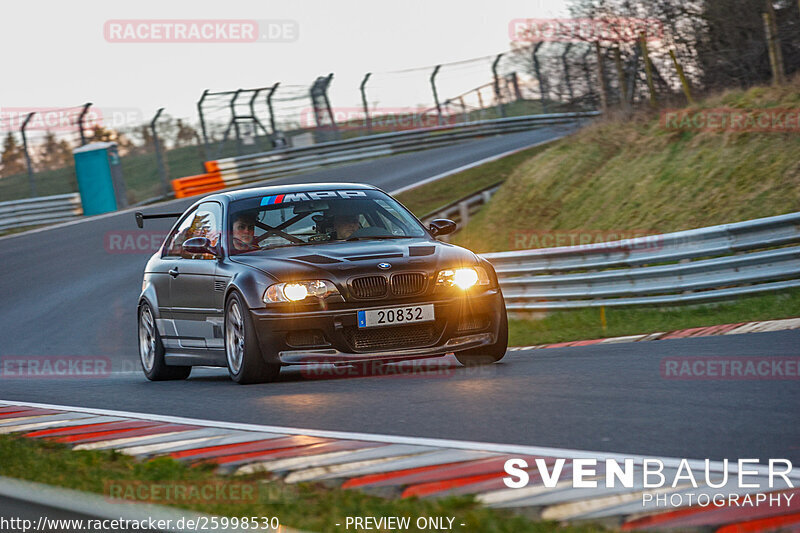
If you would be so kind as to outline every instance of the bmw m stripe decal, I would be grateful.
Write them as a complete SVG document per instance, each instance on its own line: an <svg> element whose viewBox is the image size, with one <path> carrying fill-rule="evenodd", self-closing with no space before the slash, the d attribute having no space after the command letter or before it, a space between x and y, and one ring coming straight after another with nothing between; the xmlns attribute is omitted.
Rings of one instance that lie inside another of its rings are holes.
<svg viewBox="0 0 800 533"><path fill-rule="evenodd" d="M327 198L338 198L347 199L367 196L366 192L359 190L339 190L337 191L326 191L306 192L290 193L263 197L260 204L261 206L277 204L288 202L315 200L321 200Z"/></svg>
<svg viewBox="0 0 800 533"><path fill-rule="evenodd" d="M278 204L282 203L284 199L284 194L273 196L269 196L262 198L260 206L267 205Z"/></svg>

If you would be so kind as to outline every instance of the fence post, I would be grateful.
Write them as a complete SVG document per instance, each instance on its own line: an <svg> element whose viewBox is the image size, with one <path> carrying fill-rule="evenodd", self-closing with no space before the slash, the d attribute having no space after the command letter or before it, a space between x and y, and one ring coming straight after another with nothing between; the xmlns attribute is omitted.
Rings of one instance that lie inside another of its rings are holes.
<svg viewBox="0 0 800 533"><path fill-rule="evenodd" d="M372 73L368 72L365 75L360 85L360 90L362 102L363 109L365 114L365 122L368 133L372 133L372 127L371 120L369 114L369 109L366 96L366 85Z"/></svg>
<svg viewBox="0 0 800 533"><path fill-rule="evenodd" d="M521 93L519 85L518 76L516 71L511 73L511 79L515 97L515 101L520 101L523 99ZM463 104L463 99L462 102Z"/></svg>
<svg viewBox="0 0 800 533"><path fill-rule="evenodd" d="M249 103L249 107L251 114L252 119L257 126L260 127L264 134L268 136L269 134L264 126L258 118L255 109L255 103L257 98L261 91L266 89L262 87L255 90L251 98ZM254 125L253 130L256 139L258 136L257 131Z"/></svg>
<svg viewBox="0 0 800 533"><path fill-rule="evenodd" d="M209 160L209 153L208 138L207 129L206 125L202 106L205 99L209 92L209 89L205 89L200 99L197 104L199 118L203 140L203 146L204 156L206 160Z"/></svg>
<svg viewBox="0 0 800 533"><path fill-rule="evenodd" d="M497 71L497 67L503 55L502 53L497 55L492 65L492 71L494 83L494 87L495 97L497 101L497 105L498 113L501 118L505 118L505 111L500 90L500 86Z"/></svg>
<svg viewBox="0 0 800 533"><path fill-rule="evenodd" d="M237 156L241 155L241 135L235 108L236 102L243 89L239 88L234 93L229 104L230 109L232 118L231 119L234 129L236 137L236 152Z"/></svg>
<svg viewBox="0 0 800 533"><path fill-rule="evenodd" d="M84 118L92 104L91 102L85 104L79 116L78 120L78 124L79 132L81 140L81 146L86 145L87 143L85 135L84 126Z"/></svg>
<svg viewBox="0 0 800 533"><path fill-rule="evenodd" d="M432 89L433 95L434 100L437 111L438 119L438 124L441 125L443 121L442 115L442 111L440 103L438 98L437 87L436 89L435 79L442 65L436 65L430 77L430 81Z"/></svg>
<svg viewBox="0 0 800 533"><path fill-rule="evenodd" d="M568 63L568 55L574 43L567 43L563 54L562 55L562 63L564 71L565 80L567 87L568 93L570 100L571 104L574 100L574 93L571 80Z"/></svg>
<svg viewBox="0 0 800 533"><path fill-rule="evenodd" d="M784 65L780 43L778 39L774 8L770 0L766 0L767 10L762 14L764 23L769 55L773 76L773 85L779 85L785 83L784 70Z"/></svg>
<svg viewBox="0 0 800 533"><path fill-rule="evenodd" d="M694 102L692 97L691 92L690 86L687 80L683 69L681 65L678 61L674 50L670 49L669 53L672 59L681 82L683 90L689 104L694 106Z"/></svg>
<svg viewBox="0 0 800 533"><path fill-rule="evenodd" d="M614 56L615 66L617 73L620 90L621 106L624 111L629 111L629 105L626 81L621 58L621 53L619 47L614 47Z"/></svg>
<svg viewBox="0 0 800 533"><path fill-rule="evenodd" d="M462 227L466 226L469 221L470 216L469 215L469 206L467 201L463 201L458 204L458 210L460 218L460 223Z"/></svg>
<svg viewBox="0 0 800 533"><path fill-rule="evenodd" d="M338 127L336 123L328 95L328 89L334 75L333 73L329 73L329 75L324 79L323 92L323 97L331 125L335 133L336 138L340 137L339 136Z"/></svg>
<svg viewBox="0 0 800 533"><path fill-rule="evenodd" d="M640 33L640 45L642 50L643 60L645 65L645 69L649 92L649 99L651 107L656 108L658 107L655 91L652 70L652 66L649 59L649 52L646 39L646 34L643 32Z"/></svg>
<svg viewBox="0 0 800 533"><path fill-rule="evenodd" d="M161 149L160 141L158 135L156 124L164 109L163 107L158 109L150 124L155 149L158 171L162 181L162 190L165 197L169 195L169 188L167 172L165 166Z"/></svg>
<svg viewBox="0 0 800 533"><path fill-rule="evenodd" d="M35 112L31 112L26 117L21 126L20 130L23 143L23 147L25 156L31 194L32 198L37 196L36 188L31 158L30 158L26 132L26 128L29 122L35 114Z"/></svg>
<svg viewBox="0 0 800 533"><path fill-rule="evenodd" d="M323 82L324 78L318 76L313 83L309 91L311 99L315 122L317 128L322 127L323 116L323 112L320 108L319 95L320 97L320 87Z"/></svg>
<svg viewBox="0 0 800 533"><path fill-rule="evenodd" d="M272 98L275 92L280 84L280 82L276 82L270 89L267 95L267 99L266 99L269 115L270 129L271 129L273 149L275 146L276 128L276 124L272 102Z"/></svg>
<svg viewBox="0 0 800 533"><path fill-rule="evenodd" d="M547 103L547 99L548 89L545 81L542 76L540 65L537 55L540 48L543 44L543 42L538 42L533 49L532 57L535 74L539 85L542 109L543 112L547 113L548 106Z"/></svg>
<svg viewBox="0 0 800 533"><path fill-rule="evenodd" d="M589 45L582 57L583 61L583 69L587 87L588 95L591 99L592 103L595 104L596 100L595 94L593 89L593 85L591 77L591 70L588 58L592 51L593 46Z"/></svg>
<svg viewBox="0 0 800 533"><path fill-rule="evenodd" d="M595 43L595 48L598 65L598 74L600 90L601 106L602 112L605 114L608 110L608 99L604 68L604 60L599 41Z"/></svg>

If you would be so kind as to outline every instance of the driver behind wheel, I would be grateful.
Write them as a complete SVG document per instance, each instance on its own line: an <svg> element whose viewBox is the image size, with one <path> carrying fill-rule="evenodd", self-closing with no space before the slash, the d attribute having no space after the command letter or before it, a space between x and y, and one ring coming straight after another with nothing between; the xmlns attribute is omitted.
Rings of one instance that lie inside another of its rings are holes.
<svg viewBox="0 0 800 533"><path fill-rule="evenodd" d="M360 227L359 218L358 214L352 213L340 213L333 216L333 223L335 238L339 240L345 240L351 237Z"/></svg>
<svg viewBox="0 0 800 533"><path fill-rule="evenodd" d="M259 247L255 240L255 227L256 217L249 213L240 213L234 220L232 228L232 241L234 249L238 251L251 251L259 249Z"/></svg>
<svg viewBox="0 0 800 533"><path fill-rule="evenodd" d="M345 240L349 238L361 228L360 217L359 211L352 201L334 203L320 218L318 227L322 234L319 238L313 240Z"/></svg>

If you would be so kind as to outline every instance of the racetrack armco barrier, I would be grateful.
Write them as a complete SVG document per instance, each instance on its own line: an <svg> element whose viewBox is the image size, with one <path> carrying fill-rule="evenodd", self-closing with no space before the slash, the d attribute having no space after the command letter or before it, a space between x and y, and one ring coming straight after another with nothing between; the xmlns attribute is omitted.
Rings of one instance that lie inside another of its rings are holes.
<svg viewBox="0 0 800 533"><path fill-rule="evenodd" d="M585 245L483 254L496 268L509 311L539 311L590 307L696 303L800 287L800 246L786 246L800 242L800 212L771 217L660 235Z"/></svg>
<svg viewBox="0 0 800 533"><path fill-rule="evenodd" d="M5 231L13 229L55 223L75 219L81 216L83 212L79 193L68 194L24 199L4 202L0 202L0 231Z"/></svg>

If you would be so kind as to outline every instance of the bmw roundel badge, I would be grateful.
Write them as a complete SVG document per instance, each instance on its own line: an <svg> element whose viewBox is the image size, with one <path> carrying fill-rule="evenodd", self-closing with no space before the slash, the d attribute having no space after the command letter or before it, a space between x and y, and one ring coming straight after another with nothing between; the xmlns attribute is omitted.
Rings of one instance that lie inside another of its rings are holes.
<svg viewBox="0 0 800 533"><path fill-rule="evenodd" d="M377 265L379 269L386 270L387 270L391 268L391 264L386 262L382 262Z"/></svg>

